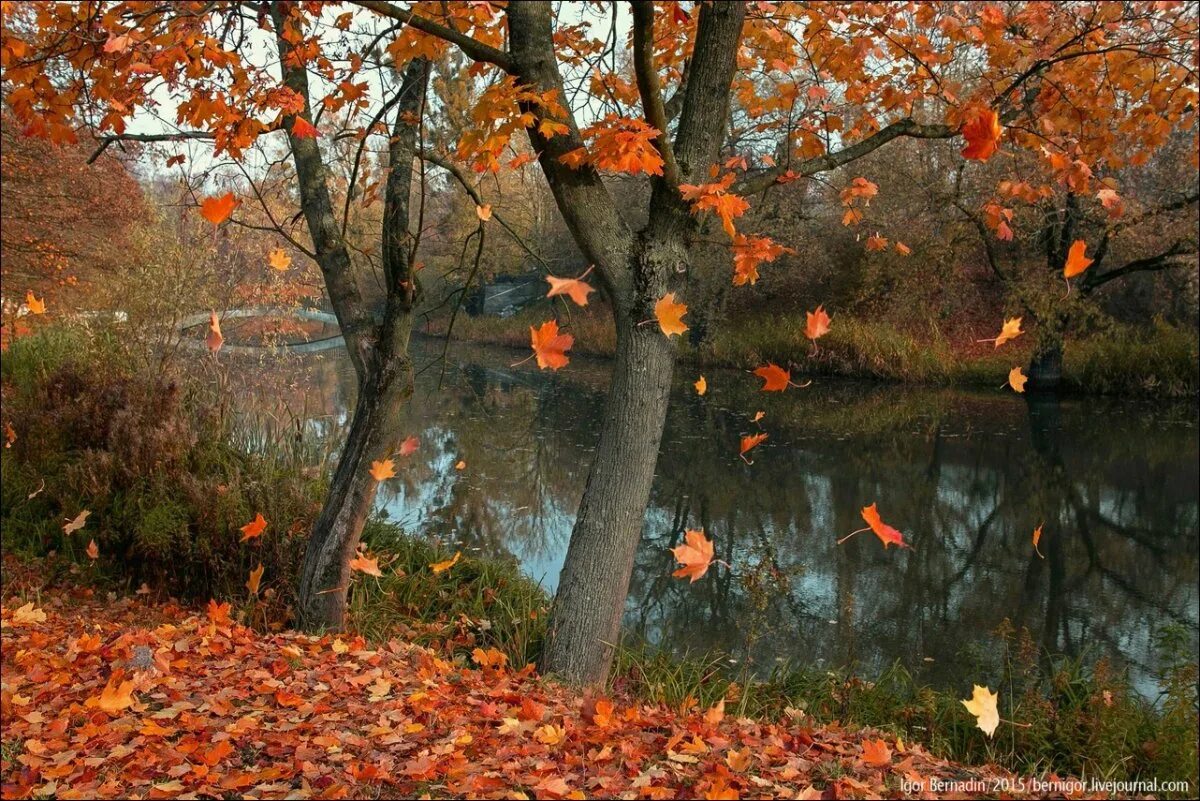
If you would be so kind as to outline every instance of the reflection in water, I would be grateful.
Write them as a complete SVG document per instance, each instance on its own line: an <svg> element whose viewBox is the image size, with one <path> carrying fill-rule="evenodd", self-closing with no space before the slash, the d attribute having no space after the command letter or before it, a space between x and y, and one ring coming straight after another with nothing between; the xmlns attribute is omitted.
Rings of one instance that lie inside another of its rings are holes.
<svg viewBox="0 0 1200 801"><path fill-rule="evenodd" d="M763 670L780 660L875 671L898 660L928 682L958 682L1005 618L1033 632L1049 652L1113 656L1126 665L1149 694L1154 634L1168 623L1180 624L1194 640L1197 631L1198 489L1196 406L1091 399L1041 402L1009 394L980 394L831 380L779 394L757 392L758 380L737 371L708 374L709 393L698 398L683 370L666 429L627 608L626 629L673 650L722 648ZM422 447L379 492L380 510L408 531L490 554L515 556L528 574L554 590L598 431L607 367L577 358L559 375L509 365L514 353L475 348L453 352L439 390L440 345L417 344L418 365L431 364L420 376L410 416ZM298 418L309 432L336 439L352 402L353 375L340 354L278 364L244 410L260 419ZM703 527L734 571L718 568L693 585L673 578L670 548L694 527ZM859 509L873 502L913 545L912 551L883 550L876 538L860 535L837 547L836 538L862 526ZM737 438L758 428L750 419L761 408L769 437L747 466L737 455ZM1031 531L1044 523L1041 558L1032 550Z"/></svg>

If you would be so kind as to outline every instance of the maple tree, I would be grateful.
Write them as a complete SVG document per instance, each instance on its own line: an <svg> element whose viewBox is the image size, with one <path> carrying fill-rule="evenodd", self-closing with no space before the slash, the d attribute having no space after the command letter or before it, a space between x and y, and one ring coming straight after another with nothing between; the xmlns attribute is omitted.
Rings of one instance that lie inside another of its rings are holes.
<svg viewBox="0 0 1200 801"><path fill-rule="evenodd" d="M608 46L584 27L567 24L547 2L398 5L368 0L330 29L318 27L318 4L274 2L252 19L233 7L192 4L144 8L139 3L57 4L27 9L28 24L6 28L2 43L8 106L30 133L61 142L73 139L80 108L107 138L129 137L125 127L163 81L182 92L176 123L235 159L262 137L280 132L290 147L309 235L360 382L358 406L324 511L314 530L301 583L301 623L309 627L341 625L348 568L375 486L367 466L394 449L399 409L412 386L406 348L416 287L408 205L429 61L455 49L487 83L452 152L431 155L479 174L499 174L523 134L560 212L611 310L617 345L604 422L563 570L541 667L580 683L603 681L611 662L670 397L677 336L689 330L684 313L709 307L713 292L698 255L719 240L733 265L723 283L752 292L761 269L789 247L748 229L753 202L776 187L844 168L897 140L963 140L959 171L997 167L1008 174L975 214L988 238L1011 239L1020 184L1068 187L1074 198L1097 173L1142 165L1175 131L1195 124L1195 12L1184 3L699 3L634 2L625 59L596 59ZM333 206L316 109L327 110L364 139L383 118L366 117L371 101L393 113L382 238L387 310L378 325L363 301ZM388 26L386 50L404 79L379 97L358 78L368 56L345 31L359 17ZM841 191L845 227L872 226L863 249L911 253L870 209L879 186L858 175ZM250 23L272 32L283 83L232 32ZM606 175L633 175L650 185L637 216L617 203ZM1056 224L1051 261L1065 274L1075 222L1066 214ZM546 331L538 365L556 370L568 363L558 326ZM805 332L814 342L830 330L830 316L818 306ZM477 255L496 215L477 212ZM1111 281L1114 270L1097 276L1100 247L1081 282ZM77 68L72 77L52 82L45 70L61 62ZM310 69L322 75L320 103L311 96ZM741 456L768 436L762 433L742 439ZM1106 213L1119 208L1119 194L1097 200ZM208 220L223 225L224 195Z"/></svg>

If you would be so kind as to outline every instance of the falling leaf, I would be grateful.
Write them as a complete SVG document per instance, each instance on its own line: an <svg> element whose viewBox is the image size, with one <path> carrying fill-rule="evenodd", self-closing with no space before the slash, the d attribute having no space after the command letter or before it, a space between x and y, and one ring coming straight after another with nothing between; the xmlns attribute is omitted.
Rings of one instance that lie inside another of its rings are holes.
<svg viewBox="0 0 1200 801"><path fill-rule="evenodd" d="M861 508L861 515L868 527L854 531L838 540L837 544L841 544L856 534L871 530L880 540L886 550L889 545L896 545L902 548L910 547L905 541L902 533L893 527L883 522L877 508L877 503Z"/></svg>
<svg viewBox="0 0 1200 801"><path fill-rule="evenodd" d="M1008 385L1015 391L1019 393L1023 393L1028 377L1023 374L1020 367L1016 366L1011 369L1008 378Z"/></svg>
<svg viewBox="0 0 1200 801"><path fill-rule="evenodd" d="M570 334L559 334L557 321L551 320L544 323L538 328L530 327L531 343L539 368L557 370L569 364L569 359L566 355L566 351L572 347L574 340Z"/></svg>
<svg viewBox="0 0 1200 801"><path fill-rule="evenodd" d="M752 435L741 436L739 456L740 455L744 462L751 463L745 456L747 452L753 449L767 439L768 436L765 432Z"/></svg>
<svg viewBox="0 0 1200 801"><path fill-rule="evenodd" d="M223 344L224 340L221 330L219 320L215 311L210 312L209 330L206 336L205 342L208 350L214 354L220 350Z"/></svg>
<svg viewBox="0 0 1200 801"><path fill-rule="evenodd" d="M258 595L261 579L264 572L264 566L260 563L257 569L253 570L249 573L249 577L245 585L251 594Z"/></svg>
<svg viewBox="0 0 1200 801"><path fill-rule="evenodd" d="M83 510L73 519L67 520L63 526L64 534L69 535L85 527L86 521L90 514L90 510Z"/></svg>
<svg viewBox="0 0 1200 801"><path fill-rule="evenodd" d="M902 242L897 241L894 245L895 250L900 254L907 257L912 254L912 249L908 246Z"/></svg>
<svg viewBox="0 0 1200 801"><path fill-rule="evenodd" d="M864 739L862 743L862 758L864 763L873 767L882 767L891 764L892 752L883 739L868 740Z"/></svg>
<svg viewBox="0 0 1200 801"><path fill-rule="evenodd" d="M1000 721L997 704L998 700L998 693L992 693L988 687L973 684L973 695L971 699L960 701L969 712L977 718L977 726L991 738Z"/></svg>
<svg viewBox="0 0 1200 801"><path fill-rule="evenodd" d="M1040 552L1039 545L1042 534L1043 525L1039 525L1033 532L1032 537L1032 543L1035 550L1039 557L1045 559L1044 555Z"/></svg>
<svg viewBox="0 0 1200 801"><path fill-rule="evenodd" d="M679 335L688 330L688 326L682 322L682 318L687 312L687 306L676 301L674 292L665 294L655 305L654 312L663 333L669 337L673 335Z"/></svg>
<svg viewBox="0 0 1200 801"><path fill-rule="evenodd" d="M714 727L720 724L725 716L725 707L726 699L722 698L704 713L704 719L707 724Z"/></svg>
<svg viewBox="0 0 1200 801"><path fill-rule="evenodd" d="M133 704L132 691L135 683L131 680L123 681L124 673L123 669L116 669L110 677L107 684L98 698L94 699L95 706L112 715L116 715Z"/></svg>
<svg viewBox="0 0 1200 801"><path fill-rule="evenodd" d="M353 570L377 577L382 577L382 573L378 563L378 557L369 557L363 552L358 552L354 558L349 561L349 567Z"/></svg>
<svg viewBox="0 0 1200 801"><path fill-rule="evenodd" d="M686 530L685 535L685 543L671 549L676 561L683 566L673 572L673 577L690 577L690 582L694 582L705 574L709 568L714 558L713 541L705 537L703 530Z"/></svg>
<svg viewBox="0 0 1200 801"><path fill-rule="evenodd" d="M561 278L547 274L546 279L551 286L546 295L547 298L562 295L568 295L578 306L588 306L588 294L595 291L594 288L580 278Z"/></svg>
<svg viewBox="0 0 1200 801"><path fill-rule="evenodd" d="M994 346L997 348L1006 342L1014 339L1024 333L1021 329L1022 318L1020 317L1006 319L1003 325L1000 334L994 339Z"/></svg>
<svg viewBox="0 0 1200 801"><path fill-rule="evenodd" d="M89 543L86 549L87 556L93 560L97 560L99 557L99 549L97 544L93 538Z"/></svg>
<svg viewBox="0 0 1200 801"><path fill-rule="evenodd" d="M261 513L259 512L252 521L239 528L243 535L239 542L244 542L261 536L267 527L267 522Z"/></svg>
<svg viewBox="0 0 1200 801"><path fill-rule="evenodd" d="M229 192L220 197L207 197L200 203L200 214L213 225L219 225L228 219L239 203L233 193Z"/></svg>
<svg viewBox="0 0 1200 801"><path fill-rule="evenodd" d="M418 437L410 435L401 442L398 452L401 457L408 457L415 453L419 448L420 442Z"/></svg>
<svg viewBox="0 0 1200 801"><path fill-rule="evenodd" d="M705 378L702 374L693 385L697 394L701 396L705 395L707 390L707 383Z"/></svg>
<svg viewBox="0 0 1200 801"><path fill-rule="evenodd" d="M773 363L769 363L766 365L753 370L753 374L763 379L764 383L760 390L764 391L783 391L787 389L790 384L790 372L779 367Z"/></svg>
<svg viewBox="0 0 1200 801"><path fill-rule="evenodd" d="M482 205L477 205L475 208L477 216L480 221L489 221L492 216L492 209L490 204L484 204Z"/></svg>
<svg viewBox="0 0 1200 801"><path fill-rule="evenodd" d="M982 161L986 161L997 152L1003 132L998 113L994 109L986 108L977 111L970 121L963 125L961 132L967 143L961 153L964 158Z"/></svg>
<svg viewBox="0 0 1200 801"><path fill-rule="evenodd" d="M725 758L725 762L731 770L739 773L744 772L751 767L753 761L751 748L748 745L740 750L730 750Z"/></svg>
<svg viewBox="0 0 1200 801"><path fill-rule="evenodd" d="M320 136L318 129L306 119L300 116L295 116L292 126L292 135L298 139L314 139Z"/></svg>
<svg viewBox="0 0 1200 801"><path fill-rule="evenodd" d="M1070 247L1067 258L1064 265L1063 272L1065 278L1070 278L1082 273L1093 263L1093 259L1090 259L1085 256L1086 244L1084 240L1075 240Z"/></svg>
<svg viewBox="0 0 1200 801"><path fill-rule="evenodd" d="M467 466L467 462L464 460L459 460L454 466L455 470L460 471L465 470Z"/></svg>
<svg viewBox="0 0 1200 801"><path fill-rule="evenodd" d="M756 412L751 421L756 423L762 420L765 416L765 412L761 410Z"/></svg>
<svg viewBox="0 0 1200 801"><path fill-rule="evenodd" d="M831 319L822 306L818 306L816 310L806 313L806 321L805 336L814 342L830 330Z"/></svg>
<svg viewBox="0 0 1200 801"><path fill-rule="evenodd" d="M39 315L44 314L46 310L44 299L38 299L31 290L26 292L25 304L30 314Z"/></svg>
<svg viewBox="0 0 1200 801"><path fill-rule="evenodd" d="M288 270L292 263L292 258L281 248L275 248L270 251L268 255L268 263L271 268L277 271L282 272Z"/></svg>
<svg viewBox="0 0 1200 801"><path fill-rule="evenodd" d="M429 567L434 574L439 574L448 570L458 563L461 557L461 552L457 551L451 559L430 564Z"/></svg>
<svg viewBox="0 0 1200 801"><path fill-rule="evenodd" d="M10 424L6 422L5 425L5 448L11 448L17 439L17 434Z"/></svg>
<svg viewBox="0 0 1200 801"><path fill-rule="evenodd" d="M1109 212L1110 217L1121 217L1124 211L1124 204L1119 194L1114 190L1110 188L1105 188L1097 191L1097 198L1101 203L1104 209Z"/></svg>
<svg viewBox="0 0 1200 801"><path fill-rule="evenodd" d="M11 619L14 624L19 625L27 625L46 622L47 618L44 611L34 606L33 602L29 602L14 611Z"/></svg>
<svg viewBox="0 0 1200 801"><path fill-rule="evenodd" d="M388 459L373 461L369 472L376 482L380 482L396 476L394 459Z"/></svg>

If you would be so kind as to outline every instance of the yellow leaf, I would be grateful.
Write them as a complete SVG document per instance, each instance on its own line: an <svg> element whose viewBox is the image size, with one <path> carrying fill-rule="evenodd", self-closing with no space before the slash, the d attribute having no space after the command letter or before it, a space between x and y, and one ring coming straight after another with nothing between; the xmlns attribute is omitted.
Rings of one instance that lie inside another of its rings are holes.
<svg viewBox="0 0 1200 801"><path fill-rule="evenodd" d="M45 622L47 618L44 611L34 606L33 602L29 602L14 611L11 619L14 624L21 625L26 625Z"/></svg>
<svg viewBox="0 0 1200 801"><path fill-rule="evenodd" d="M688 330L688 326L682 322L682 318L687 312L687 306L676 301L674 292L665 294L654 306L655 316L663 333L669 337L673 335L679 335Z"/></svg>
<svg viewBox="0 0 1200 801"><path fill-rule="evenodd" d="M292 265L292 258L281 248L275 248L270 251L268 255L268 263L271 268L280 272L286 271Z"/></svg>
<svg viewBox="0 0 1200 801"><path fill-rule="evenodd" d="M439 574L448 570L456 564L461 559L461 552L456 552L454 556L451 559L430 564L429 566L433 573Z"/></svg>
<svg viewBox="0 0 1200 801"><path fill-rule="evenodd" d="M132 680L122 681L124 674L123 670L118 669L111 675L107 685L95 701L95 705L105 712L115 715L133 704L132 692L134 684Z"/></svg>
<svg viewBox="0 0 1200 801"><path fill-rule="evenodd" d="M68 535L85 527L86 521L90 514L90 510L83 510L74 519L66 521L63 527L64 534Z"/></svg>
<svg viewBox="0 0 1200 801"><path fill-rule="evenodd" d="M1008 383L1015 392L1023 393L1028 377L1023 374L1020 367L1016 366L1010 372L1008 378Z"/></svg>
<svg viewBox="0 0 1200 801"><path fill-rule="evenodd" d="M395 477L394 460L390 459L373 461L370 471L370 475L378 482L380 482L390 478Z"/></svg>
<svg viewBox="0 0 1200 801"><path fill-rule="evenodd" d="M1014 339L1024 333L1021 329L1022 318L1020 317L1006 319L1003 325L1000 334L994 339L994 346L997 348L1006 342Z"/></svg>
<svg viewBox="0 0 1200 801"><path fill-rule="evenodd" d="M257 569L251 571L248 579L245 585L251 594L258 595L261 579L264 572L264 566L260 563Z"/></svg>
<svg viewBox="0 0 1200 801"><path fill-rule="evenodd" d="M707 390L707 383L705 378L702 374L694 384L694 386L697 394L701 396L705 395Z"/></svg>
<svg viewBox="0 0 1200 801"><path fill-rule="evenodd" d="M998 693L993 693L986 686L973 685L973 695L971 699L960 701L969 712L977 718L977 726L991 738L1000 721L997 704L998 700Z"/></svg>
<svg viewBox="0 0 1200 801"><path fill-rule="evenodd" d="M377 558L368 558L365 553L359 552L354 559L350 560L349 567L354 570L377 577L382 577L382 573L379 567Z"/></svg>
<svg viewBox="0 0 1200 801"><path fill-rule="evenodd" d="M27 291L25 304L31 314L40 315L45 313L46 309L44 299L39 299L34 295L32 291Z"/></svg>

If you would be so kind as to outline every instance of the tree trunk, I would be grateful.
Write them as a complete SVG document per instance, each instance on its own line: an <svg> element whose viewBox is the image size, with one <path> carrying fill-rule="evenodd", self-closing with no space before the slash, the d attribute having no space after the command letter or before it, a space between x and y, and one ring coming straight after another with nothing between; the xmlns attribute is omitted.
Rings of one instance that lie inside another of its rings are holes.
<svg viewBox="0 0 1200 801"><path fill-rule="evenodd" d="M655 324L639 326L628 317L618 322L616 355L601 433L560 580L541 666L542 670L584 685L605 681L619 636L624 606L635 557L641 537L668 406L675 350Z"/></svg>
<svg viewBox="0 0 1200 801"><path fill-rule="evenodd" d="M1062 377L1063 345L1062 335L1057 332L1047 332L1037 341L1028 369L1028 382L1027 391L1039 393L1055 393L1059 391Z"/></svg>

